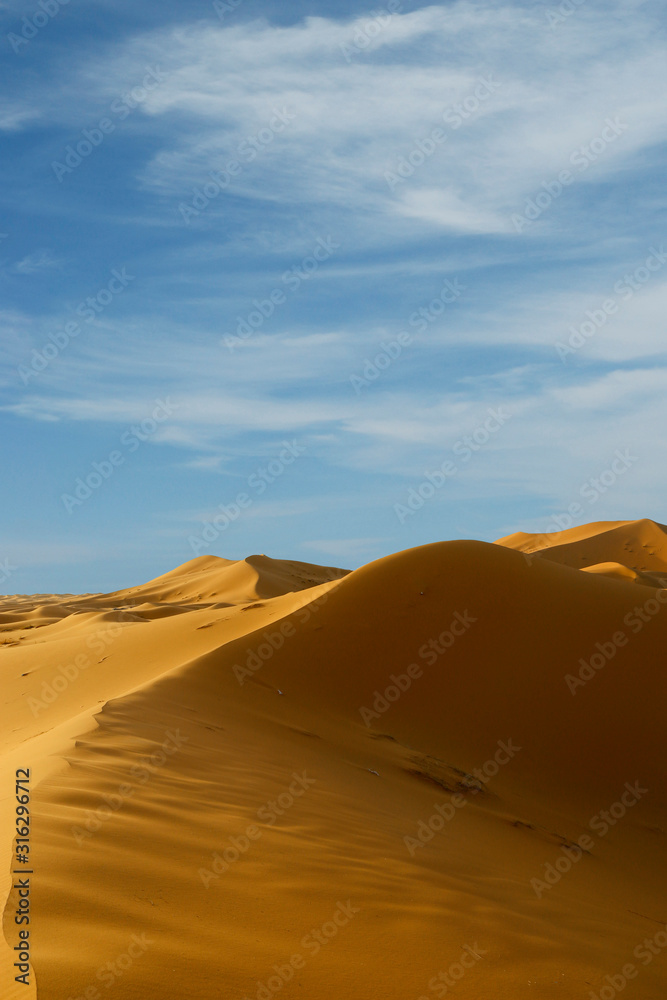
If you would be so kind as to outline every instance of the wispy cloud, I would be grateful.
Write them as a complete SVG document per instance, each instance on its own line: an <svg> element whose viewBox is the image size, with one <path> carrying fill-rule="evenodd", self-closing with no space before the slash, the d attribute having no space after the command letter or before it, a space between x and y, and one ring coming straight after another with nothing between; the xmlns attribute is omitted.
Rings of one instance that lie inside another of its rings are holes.
<svg viewBox="0 0 667 1000"><path fill-rule="evenodd" d="M64 259L58 257L48 250L37 250L14 263L11 267L13 273L25 275L32 275L40 272L61 268L65 262Z"/></svg>
<svg viewBox="0 0 667 1000"><path fill-rule="evenodd" d="M145 172L146 185L165 196L178 198L236 157L245 138L265 126L275 107L289 109L295 121L265 149L261 148L229 187L229 193L243 197L342 205L345 211L387 216L386 226L397 212L428 226L438 225L463 232L500 232L527 198L566 167L577 150L595 140L611 115L628 127L615 143L581 170L580 184L609 180L626 170L631 156L651 149L667 129L667 111L660 97L665 81L665 40L639 15L615 19L611 10L591 5L560 33L550 29L543 10L462 2L396 15L361 59L348 65L339 48L354 34L355 23L313 18L285 29L260 21L220 27L205 24L135 38L123 56L97 70L96 84L108 94L137 67L160 58L169 68L169 77L146 108L154 118L186 114L193 124L155 156ZM419 166L394 197L383 176L439 125L447 135L442 148ZM487 73L496 81L494 94L473 112L475 89ZM510 59L510 52L530 53L530 59ZM220 203L209 208L210 217L224 210Z"/></svg>
<svg viewBox="0 0 667 1000"><path fill-rule="evenodd" d="M30 123L40 118L40 112L35 108L28 108L10 105L9 107L5 107L0 113L0 131L11 132L19 131Z"/></svg>

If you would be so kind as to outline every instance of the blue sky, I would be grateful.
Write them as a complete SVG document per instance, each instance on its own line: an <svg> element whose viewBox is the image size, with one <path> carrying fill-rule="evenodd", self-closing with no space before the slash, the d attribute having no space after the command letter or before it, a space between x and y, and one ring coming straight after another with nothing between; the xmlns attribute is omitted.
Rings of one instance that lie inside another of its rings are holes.
<svg viewBox="0 0 667 1000"><path fill-rule="evenodd" d="M353 567L393 551L436 540L465 537L490 540L519 529L546 533L560 524L648 516L664 522L667 473L664 318L667 304L664 168L667 133L665 16L658 2L382 4L293 2L282 8L255 0L213 3L2 2L1 218L2 432L6 489L0 539L0 587L7 592L94 592L136 584L206 551L232 559L255 553Z"/></svg>

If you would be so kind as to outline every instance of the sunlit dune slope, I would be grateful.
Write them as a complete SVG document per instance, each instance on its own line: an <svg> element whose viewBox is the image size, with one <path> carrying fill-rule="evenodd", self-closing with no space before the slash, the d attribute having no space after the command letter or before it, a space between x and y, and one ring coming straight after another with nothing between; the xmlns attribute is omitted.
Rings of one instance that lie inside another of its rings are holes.
<svg viewBox="0 0 667 1000"><path fill-rule="evenodd" d="M667 591L522 555L507 545L447 541L378 560L350 574L291 564L198 560L127 594L131 617L109 623L106 597L96 617L92 609L24 634L1 654L13 688L11 740L42 778L33 800L36 821L34 966L40 999L75 998L96 987L101 996L243 998L425 997L455 995L466 1000L587 997L633 957L633 948L665 926L666 735L663 721ZM59 662L110 624L118 630L106 651L35 717L24 709L29 691L37 698ZM659 1000L667 980L658 958L643 967L633 987L641 1000ZM598 562L620 562L612 529L591 534ZM104 965L127 953L134 934L147 945L107 986ZM6 912L5 935L12 941L12 895ZM618 819L604 825L599 812L613 808ZM48 753L68 762L56 770L45 761ZM442 991L453 967L465 972ZM612 534L608 552L594 540ZM247 564L262 579L248 582Z"/></svg>
<svg viewBox="0 0 667 1000"><path fill-rule="evenodd" d="M275 597L286 593L300 591L344 576L347 571L300 562L273 559L264 555L253 555L243 560L232 561L213 556L203 556L196 558L142 586L117 592L112 596L120 601L142 601L190 603L216 602L238 604L258 599Z"/></svg>
<svg viewBox="0 0 667 1000"><path fill-rule="evenodd" d="M653 586L663 586L663 577L667 578L667 527L649 519L634 521L598 522L549 534L532 534L519 532L498 540L497 544L529 554L534 553L545 559L578 569L591 569L599 573L619 577L619 572L615 567L602 568L611 563L615 563L633 572L635 581Z"/></svg>
<svg viewBox="0 0 667 1000"><path fill-rule="evenodd" d="M263 556L237 562L206 556L176 569L171 576L183 580L185 604L162 604L158 598L171 598L168 585L161 594L154 581L128 593L72 595L17 595L0 599L0 647L3 697L0 745L3 755L3 774L13 775L17 767L30 766L37 782L62 765L61 754L78 734L95 728L94 714L107 702L129 692L220 643L258 628L258 623L275 619L323 594L347 571L295 562L273 560ZM7 778L0 791L0 816L3 831L9 835L15 804ZM8 951L0 957L0 982L11 982L9 972L15 956ZM202 570L208 570L207 589L194 609L189 602L201 593ZM255 598L269 589L278 594L268 608ZM20 984L5 996L33 996ZM9 885L8 871L0 879L0 892L6 895ZM310 579L314 584L304 594L297 593Z"/></svg>
<svg viewBox="0 0 667 1000"><path fill-rule="evenodd" d="M643 586L662 588L667 579L657 573L639 572L616 562L610 561L582 567L583 572L605 576L627 582L636 583Z"/></svg>

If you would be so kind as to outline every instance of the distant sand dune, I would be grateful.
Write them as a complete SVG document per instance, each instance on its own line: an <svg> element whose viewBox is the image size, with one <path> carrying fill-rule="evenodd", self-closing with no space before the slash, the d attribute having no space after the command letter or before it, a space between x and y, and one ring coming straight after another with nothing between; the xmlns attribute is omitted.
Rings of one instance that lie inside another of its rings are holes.
<svg viewBox="0 0 667 1000"><path fill-rule="evenodd" d="M667 526L648 519L634 521L598 522L550 534L529 534L521 532L500 539L495 543L527 553L538 553L542 557L573 568L582 569L614 563L633 571L638 582L651 581L650 585L663 586L658 577L662 574L667 578ZM617 569L610 569L610 575L618 576Z"/></svg>
<svg viewBox="0 0 667 1000"><path fill-rule="evenodd" d="M231 561L212 556L198 557L142 586L114 593L113 598L135 602L139 599L168 603L172 601L198 603L217 601L232 604L239 604L262 598L272 598L286 593L300 591L343 576L347 571L298 562L275 560L263 555L255 555L239 561Z"/></svg>
<svg viewBox="0 0 667 1000"><path fill-rule="evenodd" d="M667 612L651 575L667 569L667 530L651 521L602 523L558 534L526 560L535 536L517 534L497 543L443 542L392 555L351 572L253 556L238 562L203 556L136 589L64 600L35 630L27 597L3 602L3 659L5 783L17 765L34 769L35 850L33 960L40 1000L68 1000L96 987L102 997L155 998L417 998L451 995L467 1000L586 999L629 961L640 969L627 994L646 1000L665 996L667 952L643 966L632 950L667 924L665 859L667 812L664 706ZM5 910L5 937L13 947L15 891ZM136 955L124 971L113 964L133 943ZM78 654L90 662L66 675ZM106 962L117 971L104 982Z"/></svg>

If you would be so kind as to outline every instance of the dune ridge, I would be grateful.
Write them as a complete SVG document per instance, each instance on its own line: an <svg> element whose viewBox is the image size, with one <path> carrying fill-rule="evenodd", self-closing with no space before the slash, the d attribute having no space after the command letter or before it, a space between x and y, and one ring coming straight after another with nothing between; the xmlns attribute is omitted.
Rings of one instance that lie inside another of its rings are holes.
<svg viewBox="0 0 667 1000"><path fill-rule="evenodd" d="M452 994L471 1000L580 997L602 988L638 944L664 927L666 811L663 706L667 594L638 575L661 572L660 527L653 522L605 522L559 536L533 560L524 558L533 537L520 534L496 542L440 542L386 557L352 572L255 556L238 562L203 556L138 588L54 603L71 614L32 615L28 604L2 603L6 691L5 767L30 758L38 779L33 802L37 825L33 969L40 998L64 1000L97 988L101 996L290 997L334 998L344 989L356 996L437 996L467 954L465 976L451 979ZM663 996L666 971L657 958L641 969L641 1000ZM90 660L49 702L55 679L79 654ZM133 938L151 940L119 975L113 959L127 953ZM5 939L13 945L13 891L5 909ZM622 817L606 825L601 815L621 801Z"/></svg>

